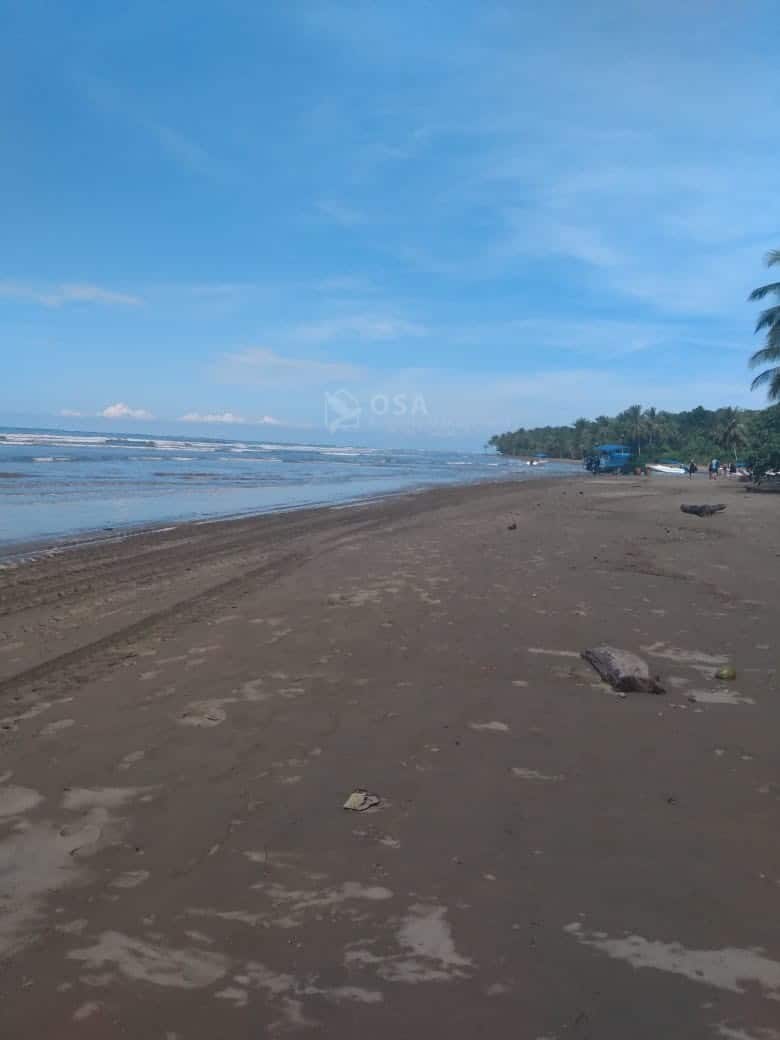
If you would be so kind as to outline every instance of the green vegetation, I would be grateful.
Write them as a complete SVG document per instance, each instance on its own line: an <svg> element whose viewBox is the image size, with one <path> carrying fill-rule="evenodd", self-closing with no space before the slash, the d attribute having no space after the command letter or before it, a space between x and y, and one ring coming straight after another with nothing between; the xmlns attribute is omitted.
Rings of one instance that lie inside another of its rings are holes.
<svg viewBox="0 0 780 1040"><path fill-rule="evenodd" d="M755 414L749 426L749 434L746 455L747 460L752 467L754 476L760 478L769 471L780 471L780 404Z"/></svg>
<svg viewBox="0 0 780 1040"><path fill-rule="evenodd" d="M762 311L757 321L755 332L766 330L766 339L765 346L754 353L750 360L751 368L769 363L770 367L766 368L753 380L752 390L768 384L768 396L770 401L780 401L780 325L780 305L775 305ZM754 290L748 298L752 301L757 301L772 295L780 297L780 282L769 283ZM774 250L767 254L766 260L768 267L780 263L780 250Z"/></svg>
<svg viewBox="0 0 780 1040"><path fill-rule="evenodd" d="M633 405L614 417L600 416L593 420L580 418L570 425L517 430L493 436L488 442L504 455L528 456L540 452L562 458L583 459L598 445L606 443L623 443L645 463L672 457L686 464L691 459L703 464L714 456L724 459L754 458L761 471L780 467L780 405L760 411L751 411L728 407L712 410L701 407L676 413Z"/></svg>
<svg viewBox="0 0 780 1040"><path fill-rule="evenodd" d="M599 416L593 420L580 418L570 425L521 429L493 436L488 443L504 455L525 456L541 452L560 458L583 459L600 444L623 443L632 451L631 468L673 457L684 464L692 459L700 464L713 457L737 460L740 456L752 467L754 477L760 478L769 471L780 471L780 403L761 410L741 410L732 406L710 411L700 406L692 410L674 413L634 404L615 417ZM766 386L769 402L780 402L780 303L763 310L758 317L755 332L766 331L766 343L750 357L750 367L768 365L752 382L752 390ZM780 281L757 287L748 297L752 303L773 295L780 298ZM780 250L771 250L766 257L767 266L780 265Z"/></svg>

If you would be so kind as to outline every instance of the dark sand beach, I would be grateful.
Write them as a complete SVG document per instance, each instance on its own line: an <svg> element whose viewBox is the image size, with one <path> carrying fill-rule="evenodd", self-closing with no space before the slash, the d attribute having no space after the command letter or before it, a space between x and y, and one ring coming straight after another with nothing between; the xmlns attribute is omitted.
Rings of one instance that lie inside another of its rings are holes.
<svg viewBox="0 0 780 1040"><path fill-rule="evenodd" d="M698 479L609 477L443 489L360 506L180 527L21 563L0 570L0 1035L7 1038L189 1040L321 1035L346 1040L443 1037L498 1040L656 1040L660 1038L765 1040L780 1037L780 793L777 653L778 499ZM602 640L644 656L668 692L617 696L578 655ZM379 806L361 814L341 808L356 787L379 795ZM683 514L681 502L722 502L727 511L706 519ZM736 681L720 682L713 675L726 662L736 667Z"/></svg>

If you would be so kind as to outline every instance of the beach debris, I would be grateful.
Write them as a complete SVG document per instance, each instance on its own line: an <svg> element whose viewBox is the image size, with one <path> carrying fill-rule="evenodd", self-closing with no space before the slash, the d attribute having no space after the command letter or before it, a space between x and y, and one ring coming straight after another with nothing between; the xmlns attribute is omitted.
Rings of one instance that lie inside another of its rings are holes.
<svg viewBox="0 0 780 1040"><path fill-rule="evenodd" d="M581 655L613 689L621 693L632 692L645 692L655 694L662 694L666 692L658 677L651 676L646 661L631 652L604 645L582 651Z"/></svg>
<svg viewBox="0 0 780 1040"><path fill-rule="evenodd" d="M680 509L683 513L696 515L700 517L711 516L726 509L726 505L721 503L713 505L709 504L695 505L685 504L681 504Z"/></svg>
<svg viewBox="0 0 780 1040"><path fill-rule="evenodd" d="M380 805L380 800L379 796L370 793L364 789L356 789L348 797L343 806L343 809L358 812L362 812Z"/></svg>
<svg viewBox="0 0 780 1040"><path fill-rule="evenodd" d="M755 705L754 699L748 696L743 695L735 689L722 686L719 687L695 690L691 693L697 703L709 704L732 705Z"/></svg>
<svg viewBox="0 0 780 1040"><path fill-rule="evenodd" d="M509 530L516 530L517 528L517 524L518 523L514 522L510 524L509 524L507 528Z"/></svg>
<svg viewBox="0 0 780 1040"><path fill-rule="evenodd" d="M729 681L735 680L737 676L736 669L732 666L728 665L720 668L715 672L715 677L720 680Z"/></svg>

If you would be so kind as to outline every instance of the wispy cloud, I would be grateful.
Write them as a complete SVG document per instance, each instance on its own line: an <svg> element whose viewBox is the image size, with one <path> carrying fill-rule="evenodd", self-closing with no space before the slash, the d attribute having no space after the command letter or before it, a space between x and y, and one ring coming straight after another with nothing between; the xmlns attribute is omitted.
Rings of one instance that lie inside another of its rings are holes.
<svg viewBox="0 0 780 1040"><path fill-rule="evenodd" d="M163 155L185 168L210 180L227 185L233 185L244 180L240 172L231 164L215 156L202 145L180 130L159 119L156 112L151 112L149 102L143 103L127 91L96 77L81 73L79 79L85 86L87 97L96 108L112 116L119 116L148 134L155 142Z"/></svg>
<svg viewBox="0 0 780 1040"><path fill-rule="evenodd" d="M0 283L0 297L28 301L52 308L58 308L68 304L88 303L127 306L140 306L143 301L140 297L123 292L108 289L94 284L82 283L68 283L47 287L37 286L23 283L6 281Z"/></svg>
<svg viewBox="0 0 780 1040"><path fill-rule="evenodd" d="M315 284L315 288L322 293L327 293L351 295L360 295L376 292L376 287L368 278L358 275L334 275L322 279Z"/></svg>
<svg viewBox="0 0 780 1040"><path fill-rule="evenodd" d="M217 283L209 284L205 283L188 286L187 291L194 296L209 299L232 298L248 294L257 290L258 287L251 283Z"/></svg>
<svg viewBox="0 0 780 1040"><path fill-rule="evenodd" d="M338 340L354 340L371 342L400 340L409 337L420 337L426 335L427 330L424 325L391 316L370 313L345 315L297 325L290 331L291 338L299 342L315 344L328 343Z"/></svg>
<svg viewBox="0 0 780 1040"><path fill-rule="evenodd" d="M200 413L192 411L180 416L178 421L193 423L237 425L270 425L277 426L284 425L282 421L268 415L257 418L246 418L233 412L211 413Z"/></svg>
<svg viewBox="0 0 780 1040"><path fill-rule="evenodd" d="M118 402L104 408L99 414L100 417L110 419L121 419L144 420L152 419L153 415L148 411L142 408L133 408L122 402Z"/></svg>
<svg viewBox="0 0 780 1040"><path fill-rule="evenodd" d="M78 418L83 417L83 413L77 410L65 408L62 408L57 414L62 417L67 418Z"/></svg>
<svg viewBox="0 0 780 1040"><path fill-rule="evenodd" d="M283 385L294 387L302 385L321 385L336 382L348 382L363 377L364 369L348 363L332 362L283 356L270 349L257 347L249 347L234 353L226 354L216 365L215 373L219 381L229 383L264 385Z"/></svg>

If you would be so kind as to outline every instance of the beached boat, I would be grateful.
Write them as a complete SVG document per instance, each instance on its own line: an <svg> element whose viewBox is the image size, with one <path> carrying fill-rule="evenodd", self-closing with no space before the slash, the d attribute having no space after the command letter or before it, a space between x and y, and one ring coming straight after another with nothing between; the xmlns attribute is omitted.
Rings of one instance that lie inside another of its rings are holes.
<svg viewBox="0 0 780 1040"><path fill-rule="evenodd" d="M687 474L687 470L682 464L676 463L658 463L646 465L647 470L656 473L667 475L674 475L678 476Z"/></svg>
<svg viewBox="0 0 780 1040"><path fill-rule="evenodd" d="M594 453L586 458L584 464L589 471L602 473L619 472L623 470L629 465L631 457L630 449L625 445L606 444L594 447Z"/></svg>

